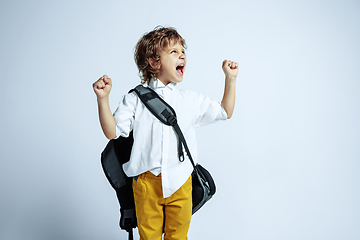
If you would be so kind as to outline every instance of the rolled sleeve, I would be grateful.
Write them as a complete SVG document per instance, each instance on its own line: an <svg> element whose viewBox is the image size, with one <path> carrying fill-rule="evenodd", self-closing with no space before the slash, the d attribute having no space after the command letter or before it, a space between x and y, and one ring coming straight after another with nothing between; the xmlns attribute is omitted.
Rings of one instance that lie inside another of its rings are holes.
<svg viewBox="0 0 360 240"><path fill-rule="evenodd" d="M228 120L226 119L228 118L226 110L224 109L222 105L220 105L221 109L220 113L219 114L216 119L216 121L224 120Z"/></svg>
<svg viewBox="0 0 360 240"><path fill-rule="evenodd" d="M202 95L199 95L198 101L198 106L197 117L195 122L195 126L198 127L204 126L218 121L225 120L227 119L227 115L225 110L221 105L220 103L207 97L203 97Z"/></svg>
<svg viewBox="0 0 360 240"><path fill-rule="evenodd" d="M135 110L137 102L137 98L134 94L136 93L131 93L124 96L123 97L113 115L115 119L116 123L116 139L120 136L124 137L128 137L133 128L134 117L135 115Z"/></svg>

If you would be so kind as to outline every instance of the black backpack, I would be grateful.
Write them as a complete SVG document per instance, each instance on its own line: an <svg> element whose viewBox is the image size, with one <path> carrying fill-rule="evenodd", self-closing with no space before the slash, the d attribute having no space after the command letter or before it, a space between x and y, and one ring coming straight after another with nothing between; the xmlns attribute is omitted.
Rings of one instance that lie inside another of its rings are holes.
<svg viewBox="0 0 360 240"><path fill-rule="evenodd" d="M133 234L132 229L136 228L137 224L134 199L132 185L132 177L127 177L123 170L122 165L127 162L130 158L133 141L132 131L127 138L121 136L116 139L110 140L101 155L101 161L104 172L109 182L116 192L120 207L120 228L129 232L129 240L133 240ZM166 103L163 99L159 97L155 91L139 84L136 88L129 90L135 92L146 107L163 123L173 127L178 137L178 149L179 161L184 161L184 155L182 146L184 146L186 152L194 168L192 175L192 199L193 205L192 214L199 210L215 193L216 189L214 181L209 172L199 164L195 165L183 135L177 123L176 113L171 106Z"/></svg>

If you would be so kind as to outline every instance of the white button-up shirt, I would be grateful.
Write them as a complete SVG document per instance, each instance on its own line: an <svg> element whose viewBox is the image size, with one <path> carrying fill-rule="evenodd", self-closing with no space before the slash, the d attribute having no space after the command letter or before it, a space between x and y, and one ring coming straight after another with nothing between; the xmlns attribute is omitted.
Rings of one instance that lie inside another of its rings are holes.
<svg viewBox="0 0 360 240"><path fill-rule="evenodd" d="M130 177L138 175L147 171L151 171L155 175L162 174L162 188L164 198L169 197L184 184L193 171L193 167L185 152L185 160L180 162L178 156L178 142L176 134L172 127L164 124L157 119L145 106L134 92L123 96L114 114L116 122L116 136L128 137L130 132L133 131L134 143L132 149L130 160L123 165L124 172ZM184 90L178 90L175 83L171 83L166 86L160 81L156 79L152 79L148 85L175 110L177 117L178 123L185 138L193 159L196 165L198 155L195 134L195 128L219 121L227 119L227 115L220 103L195 92Z"/></svg>

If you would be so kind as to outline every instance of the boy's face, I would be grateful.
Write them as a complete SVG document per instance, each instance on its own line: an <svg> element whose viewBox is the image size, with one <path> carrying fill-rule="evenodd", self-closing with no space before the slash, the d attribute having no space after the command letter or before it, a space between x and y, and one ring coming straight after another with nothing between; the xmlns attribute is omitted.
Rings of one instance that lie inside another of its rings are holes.
<svg viewBox="0 0 360 240"><path fill-rule="evenodd" d="M157 77L165 86L171 82L178 83L182 81L185 70L186 63L186 59L184 47L178 42L175 44L172 42L160 52L160 62L161 66L159 75Z"/></svg>

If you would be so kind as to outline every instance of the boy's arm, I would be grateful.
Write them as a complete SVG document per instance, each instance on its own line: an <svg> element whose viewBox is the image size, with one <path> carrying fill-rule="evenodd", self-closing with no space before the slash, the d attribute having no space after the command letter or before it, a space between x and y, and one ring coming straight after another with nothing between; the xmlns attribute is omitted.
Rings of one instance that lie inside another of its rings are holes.
<svg viewBox="0 0 360 240"><path fill-rule="evenodd" d="M222 66L223 70L225 74L225 86L223 98L221 102L221 104L225 110L227 114L227 118L230 119L232 115L234 110L235 100L236 78L238 73L238 63L232 61L224 60Z"/></svg>
<svg viewBox="0 0 360 240"><path fill-rule="evenodd" d="M106 75L104 75L92 85L97 98L99 117L100 123L103 131L105 135L108 139L112 139L116 137L116 123L114 118L111 112L109 104L109 94L111 90L112 84L111 79Z"/></svg>

